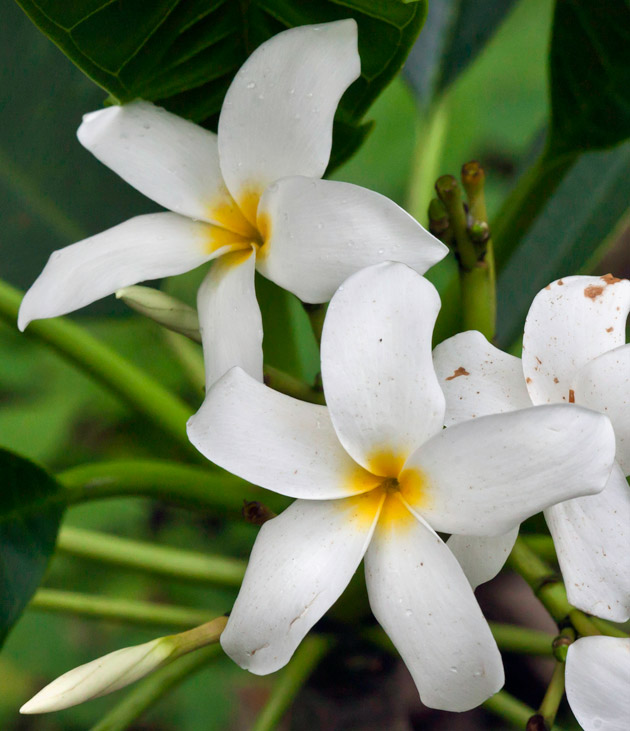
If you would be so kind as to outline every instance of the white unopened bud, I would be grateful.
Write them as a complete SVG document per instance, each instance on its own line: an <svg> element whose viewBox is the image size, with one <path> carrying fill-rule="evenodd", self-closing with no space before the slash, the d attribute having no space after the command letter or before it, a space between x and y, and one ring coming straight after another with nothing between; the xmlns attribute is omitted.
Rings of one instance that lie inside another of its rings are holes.
<svg viewBox="0 0 630 731"><path fill-rule="evenodd" d="M161 638L139 645L117 650L98 659L78 667L66 673L55 680L38 693L19 710L23 714L34 714L61 710L110 693L134 682L181 656L206 645L216 643L227 622L226 617L221 617L186 632Z"/></svg>
<svg viewBox="0 0 630 731"><path fill-rule="evenodd" d="M198 314L195 310L179 300L155 288L135 285L121 289L116 292L116 298L121 300L134 310L148 317L168 329L182 334L197 342L201 342Z"/></svg>

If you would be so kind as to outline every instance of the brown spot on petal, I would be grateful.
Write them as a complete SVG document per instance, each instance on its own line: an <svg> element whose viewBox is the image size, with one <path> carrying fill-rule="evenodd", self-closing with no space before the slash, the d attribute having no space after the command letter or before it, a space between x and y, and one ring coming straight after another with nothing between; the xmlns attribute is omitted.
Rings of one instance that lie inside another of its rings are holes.
<svg viewBox="0 0 630 731"><path fill-rule="evenodd" d="M615 284L616 283L622 281L620 278L615 277L610 273L606 274L599 278L606 282L607 285Z"/></svg>
<svg viewBox="0 0 630 731"><path fill-rule="evenodd" d="M528 383L528 384L532 382L532 379L529 377L526 378L526 383Z"/></svg>
<svg viewBox="0 0 630 731"><path fill-rule="evenodd" d="M569 403L575 403L575 393L573 389L570 389L569 392Z"/></svg>
<svg viewBox="0 0 630 731"><path fill-rule="evenodd" d="M453 375L446 378L445 380L452 380L460 376L466 376L470 375L468 371L467 372L463 366L461 366L454 371Z"/></svg>
<svg viewBox="0 0 630 731"><path fill-rule="evenodd" d="M543 363L542 362L538 356L535 357L539 365Z"/></svg>
<svg viewBox="0 0 630 731"><path fill-rule="evenodd" d="M560 281L559 279L557 283L558 285L559 286L563 286L564 284L563 280L561 278Z"/></svg>
<svg viewBox="0 0 630 731"><path fill-rule="evenodd" d="M584 296L594 300L604 292L604 286L588 285L584 290Z"/></svg>
<svg viewBox="0 0 630 731"><path fill-rule="evenodd" d="M551 285L549 284L543 288L546 290L550 290L551 289Z"/></svg>
<svg viewBox="0 0 630 731"><path fill-rule="evenodd" d="M610 333L614 331L612 330L615 329L611 326L612 327L606 328L606 332Z"/></svg>
<svg viewBox="0 0 630 731"><path fill-rule="evenodd" d="M557 377L554 377L554 383L557 383L555 384L559 383L559 381Z"/></svg>

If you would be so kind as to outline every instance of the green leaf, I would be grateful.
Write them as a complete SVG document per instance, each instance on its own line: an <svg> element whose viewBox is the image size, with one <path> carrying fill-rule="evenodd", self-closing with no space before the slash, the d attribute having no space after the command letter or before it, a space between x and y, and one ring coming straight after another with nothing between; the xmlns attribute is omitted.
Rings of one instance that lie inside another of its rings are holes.
<svg viewBox="0 0 630 731"><path fill-rule="evenodd" d="M17 620L39 585L53 551L63 511L62 487L44 470L33 463L6 450L0 448L0 472L3 476L0 494L0 586L0 646Z"/></svg>
<svg viewBox="0 0 630 731"><path fill-rule="evenodd" d="M254 0L247 2L228 0L156 0L149 3L139 0L118 0L112 3L101 0L17 0L37 26L82 70L121 103L140 97L157 103L172 111L210 128L215 128L224 95L237 70L256 47L272 36L290 27L354 17L359 25L359 46L362 62L362 75L345 94L338 109L332 165L336 165L356 149L366 133L360 121L376 97L400 69L423 23L426 12L426 0L406 3L371 0Z"/></svg>
<svg viewBox="0 0 630 731"><path fill-rule="evenodd" d="M610 151L591 152L581 156L569 170L504 268L499 278L497 295L499 318L496 338L501 346L508 347L522 334L525 317L533 298L539 290L555 279L588 270L595 263L608 236L628 210L630 202L630 141L620 148Z"/></svg>
<svg viewBox="0 0 630 731"><path fill-rule="evenodd" d="M405 74L422 102L428 104L451 84L470 64L493 36L499 25L514 4L515 0L444 0L430 3L426 22L423 33L414 46L405 67Z"/></svg>
<svg viewBox="0 0 630 731"><path fill-rule="evenodd" d="M630 137L630 4L629 0L609 0L603 4L586 0L557 0L554 21L550 57L552 119L549 146L554 157L567 152L610 147Z"/></svg>

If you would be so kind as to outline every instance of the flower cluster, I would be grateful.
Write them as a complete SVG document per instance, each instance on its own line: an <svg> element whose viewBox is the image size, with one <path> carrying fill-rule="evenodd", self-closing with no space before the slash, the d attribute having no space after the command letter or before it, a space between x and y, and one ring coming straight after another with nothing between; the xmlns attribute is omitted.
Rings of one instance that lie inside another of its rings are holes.
<svg viewBox="0 0 630 731"><path fill-rule="evenodd" d="M472 709L498 691L504 683L501 655L474 596L474 588L499 572L525 519L544 510L572 604L598 617L620 621L630 617L630 494L625 477L630 471L629 345L625 345L625 323L630 307L630 282L612 277L568 277L545 288L533 302L525 327L522 361L497 349L476 332L462 333L431 349L433 329L441 304L435 288L421 275L446 254L446 248L392 201L358 186L322 180L330 157L333 117L341 95L360 73L355 21L347 20L282 32L256 50L237 74L225 98L217 136L144 101L87 114L79 130L79 141L120 176L171 212L143 215L55 253L22 302L19 323L66 313L141 280L180 273L216 258L197 295L208 394L187 428L190 441L211 461L248 481L297 500L260 529L240 592L220 639L224 651L242 667L261 675L283 667L311 628L340 596L363 560L371 610L401 654L426 706L455 711ZM273 390L262 382L262 323L254 289L254 269L310 304L330 301L321 342L321 369L326 406L305 403ZM623 728L602 706L588 666L604 665L612 675L607 691L629 673L628 640L583 637L568 650L567 691L577 717L587 730L610 717L608 728ZM164 663L171 646L153 643L104 658L105 677L93 663L46 690L24 712L51 710L121 686L115 669L124 657L125 683ZM75 690L89 676L87 696Z"/></svg>

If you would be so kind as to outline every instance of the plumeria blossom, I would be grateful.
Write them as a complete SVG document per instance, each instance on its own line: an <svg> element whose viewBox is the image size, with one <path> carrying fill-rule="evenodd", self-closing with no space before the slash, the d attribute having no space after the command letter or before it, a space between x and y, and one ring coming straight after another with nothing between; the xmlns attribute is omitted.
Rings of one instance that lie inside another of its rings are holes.
<svg viewBox="0 0 630 731"><path fill-rule="evenodd" d="M521 409L531 404L574 403L603 412L611 419L616 434L617 458L605 490L596 496L582 498L549 507L545 515L556 549L570 602L584 611L615 621L626 621L630 615L630 572L627 565L630 552L630 491L624 475L630 474L630 345L625 344L626 321L630 307L630 281L607 276L574 276L555 281L543 289L533 301L525 323L522 361L495 348L479 332L471 331L454 336L435 348L434 363L447 401L446 424L451 425L475 417ZM500 569L517 534L513 532L491 542L457 537L451 546L467 565L484 567L480 580L487 580ZM559 479L567 483L582 478L567 467Z"/></svg>
<svg viewBox="0 0 630 731"><path fill-rule="evenodd" d="M383 263L353 274L333 297L325 321L321 348L322 371L327 407L302 402L268 388L235 367L212 387L200 411L189 422L189 438L206 457L242 478L297 499L283 514L265 523L256 539L244 581L221 640L224 650L240 665L257 674L271 673L286 664L306 633L339 597L363 558L371 609L400 652L417 685L423 702L431 707L460 711L476 706L503 686L503 672L500 654L461 566L435 531L490 535L503 534L546 505L603 488L614 458L614 440L608 418L586 409L564 405L547 406L478 419L444 430L444 399L431 360L431 335L440 304L435 288L403 263ZM579 476L573 482L560 479L567 469Z"/></svg>
<svg viewBox="0 0 630 731"><path fill-rule="evenodd" d="M594 636L581 638L571 645L568 650L565 675L567 699L574 714L584 731L627 731L630 717L630 638Z"/></svg>
<svg viewBox="0 0 630 731"><path fill-rule="evenodd" d="M198 295L209 383L233 365L239 365L256 378L262 379L262 323L254 289L254 269L308 303L325 303L350 273L381 260L403 261L422 273L446 255L448 249L391 200L356 185L321 180L331 153L333 116L343 92L360 74L356 21L351 19L295 28L278 34L257 49L237 73L224 99L217 135L143 100L87 114L77 133L80 142L100 160L138 190L171 211L140 216L52 254L44 270L23 299L18 324L23 330L31 320L62 315L137 282L186 272L210 260L217 259Z"/></svg>

